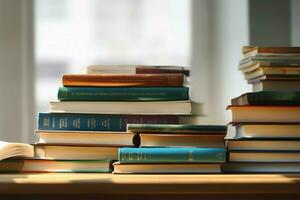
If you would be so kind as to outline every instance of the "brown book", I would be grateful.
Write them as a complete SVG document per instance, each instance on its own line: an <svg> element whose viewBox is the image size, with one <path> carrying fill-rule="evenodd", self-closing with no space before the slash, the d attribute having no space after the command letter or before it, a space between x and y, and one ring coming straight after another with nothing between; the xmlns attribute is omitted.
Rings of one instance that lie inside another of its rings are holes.
<svg viewBox="0 0 300 200"><path fill-rule="evenodd" d="M115 74L81 74L75 75L72 74L68 75L63 75L63 86L90 86L111 87L115 86L122 87L130 87L156 86L181 87L183 86L184 76L183 74L141 74L129 75L121 74L123 75Z"/></svg>
<svg viewBox="0 0 300 200"><path fill-rule="evenodd" d="M300 54L300 47L258 47L248 46L244 46L242 50L243 54L244 54L244 58L251 57L249 56L254 56L257 54Z"/></svg>

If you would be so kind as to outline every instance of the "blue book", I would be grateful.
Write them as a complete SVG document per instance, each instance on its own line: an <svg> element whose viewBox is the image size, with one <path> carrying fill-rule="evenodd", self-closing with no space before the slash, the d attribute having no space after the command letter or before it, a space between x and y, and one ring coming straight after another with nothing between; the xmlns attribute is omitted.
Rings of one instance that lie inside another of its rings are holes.
<svg viewBox="0 0 300 200"><path fill-rule="evenodd" d="M38 130L58 130L65 131L69 130L74 131L126 131L126 127L128 123L132 123L161 124L169 124L173 123L178 124L179 122L179 116L165 115L113 115L91 114L81 114L59 113L39 113L38 118Z"/></svg>
<svg viewBox="0 0 300 200"><path fill-rule="evenodd" d="M120 148L118 156L120 163L222 163L226 162L226 148L180 148L172 147L170 148Z"/></svg>
<svg viewBox="0 0 300 200"><path fill-rule="evenodd" d="M165 101L188 100L189 98L189 87L60 87L58 91L58 99L62 101Z"/></svg>

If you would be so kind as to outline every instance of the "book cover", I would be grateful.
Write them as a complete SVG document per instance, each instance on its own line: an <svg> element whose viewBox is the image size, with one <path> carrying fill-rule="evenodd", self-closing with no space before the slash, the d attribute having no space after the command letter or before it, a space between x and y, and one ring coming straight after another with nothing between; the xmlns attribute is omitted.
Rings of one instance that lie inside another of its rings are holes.
<svg viewBox="0 0 300 200"><path fill-rule="evenodd" d="M58 113L39 113L38 118L38 130L53 130L86 131L126 131L126 127L128 123L148 123L153 124L160 123L175 123L175 124L179 122L179 116L175 116L143 115L109 115L87 114L80 114Z"/></svg>
<svg viewBox="0 0 300 200"><path fill-rule="evenodd" d="M231 100L231 104L234 105L300 105L300 91L261 91L259 92L254 92L246 93L238 97Z"/></svg>
<svg viewBox="0 0 300 200"><path fill-rule="evenodd" d="M58 99L62 101L156 101L189 100L189 88L185 87L60 87L58 91Z"/></svg>
<svg viewBox="0 0 300 200"><path fill-rule="evenodd" d="M221 125L193 125L173 124L128 124L127 127L127 131L131 132L140 133L209 133L222 134L226 134L227 130L227 126Z"/></svg>
<svg viewBox="0 0 300 200"><path fill-rule="evenodd" d="M114 87L118 86L121 87L132 86L136 87L147 86L168 86L179 87L183 86L184 78L184 74L137 74L133 75L119 74L76 74L78 75L72 74L63 75L63 86L89 86L110 87Z"/></svg>
<svg viewBox="0 0 300 200"><path fill-rule="evenodd" d="M226 152L225 148L193 148L195 147L187 148L181 148L172 147L168 148L120 148L118 157L120 163L224 163L226 160Z"/></svg>

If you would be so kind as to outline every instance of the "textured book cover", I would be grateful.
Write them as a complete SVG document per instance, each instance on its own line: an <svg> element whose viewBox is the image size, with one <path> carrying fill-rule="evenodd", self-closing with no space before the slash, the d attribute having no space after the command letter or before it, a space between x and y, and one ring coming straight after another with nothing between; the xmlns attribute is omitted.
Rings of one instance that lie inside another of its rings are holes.
<svg viewBox="0 0 300 200"><path fill-rule="evenodd" d="M132 86L136 87L147 86L170 86L175 87L173 86L179 87L183 86L184 78L184 74L137 74L133 75L119 74L83 74L73 75L63 75L63 86L86 86L113 87L120 86L118 87Z"/></svg>
<svg viewBox="0 0 300 200"><path fill-rule="evenodd" d="M179 116L170 116L148 115L111 115L89 114L80 114L58 113L39 113L38 118L38 130L58 130L81 131L126 131L126 127L128 123L137 123L155 124L160 123L164 124L175 123L175 124L179 122Z"/></svg>
<svg viewBox="0 0 300 200"><path fill-rule="evenodd" d="M60 87L58 91L58 99L62 101L162 101L189 100L189 88L185 87Z"/></svg>
<svg viewBox="0 0 300 200"><path fill-rule="evenodd" d="M224 163L226 160L226 152L225 148L181 148L171 147L169 148L120 148L118 157L120 163Z"/></svg>

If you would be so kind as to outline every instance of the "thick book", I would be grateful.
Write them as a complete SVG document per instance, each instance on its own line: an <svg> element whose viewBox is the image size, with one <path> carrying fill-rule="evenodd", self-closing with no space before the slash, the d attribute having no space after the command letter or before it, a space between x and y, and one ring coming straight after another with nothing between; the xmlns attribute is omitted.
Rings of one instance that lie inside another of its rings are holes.
<svg viewBox="0 0 300 200"><path fill-rule="evenodd" d="M178 148L174 147L166 148L152 148L120 148L118 156L120 163L224 163L226 160L226 148L197 148L193 147L189 148Z"/></svg>
<svg viewBox="0 0 300 200"><path fill-rule="evenodd" d="M270 138L300 138L300 123L264 123L266 122L260 123L255 122L253 123L241 123L235 124L236 133L236 137L241 138L265 138L263 139Z"/></svg>
<svg viewBox="0 0 300 200"><path fill-rule="evenodd" d="M42 144L36 144L34 147L35 155L34 159L39 159L60 160L118 160L118 147L112 147L90 146L64 146L60 145Z"/></svg>
<svg viewBox="0 0 300 200"><path fill-rule="evenodd" d="M111 166L111 161L107 160L51 160L29 159L24 159L20 160L14 159L7 159L0 162L0 173L53 173L51 172L58 173L69 173L67 172L76 173L107 173L112 171Z"/></svg>
<svg viewBox="0 0 300 200"><path fill-rule="evenodd" d="M189 87L60 87L58 91L58 100L65 101L165 101L188 100L189 98Z"/></svg>
<svg viewBox="0 0 300 200"><path fill-rule="evenodd" d="M133 133L121 132L115 132L85 131L36 131L36 133L39 137L38 144L49 144L70 145L99 146L131 146L138 145L138 140Z"/></svg>
<svg viewBox="0 0 300 200"><path fill-rule="evenodd" d="M209 173L221 173L221 164L215 163L209 163L211 164L203 163L187 163L189 164L183 163L161 163L159 164L155 163L137 164L133 163L127 164L121 164L117 162L113 164L114 168L113 174L118 174L194 174L198 173L202 174Z"/></svg>
<svg viewBox="0 0 300 200"><path fill-rule="evenodd" d="M184 134L177 133L145 133L141 133L139 134L140 138L140 147L191 147L212 148L224 148L224 135L214 134L195 134L183 133Z"/></svg>
<svg viewBox="0 0 300 200"><path fill-rule="evenodd" d="M299 122L300 120L300 106L229 106L228 109L231 110L232 114L232 122Z"/></svg>
<svg viewBox="0 0 300 200"><path fill-rule="evenodd" d="M28 144L22 143L12 143L1 141L0 142L0 161L7 158L14 157L33 157L34 155L34 153L33 146Z"/></svg>
<svg viewBox="0 0 300 200"><path fill-rule="evenodd" d="M181 73L185 75L185 76L189 76L190 72L187 67L177 66L157 66L137 65L90 65L92 66L87 66L87 74L165 74L176 73L180 74Z"/></svg>
<svg viewBox="0 0 300 200"><path fill-rule="evenodd" d="M295 75L299 76L300 74L300 67L281 67L277 66L279 67L259 67L251 71L248 71L244 73L245 78L246 80L255 79L257 78L265 75L270 76L275 75L286 76Z"/></svg>
<svg viewBox="0 0 300 200"><path fill-rule="evenodd" d="M129 86L133 87L152 86L163 86L178 87L182 87L184 82L184 74L138 74L134 75L116 74L70 74L68 75L63 75L63 86L86 86L109 87L127 87Z"/></svg>
<svg viewBox="0 0 300 200"><path fill-rule="evenodd" d="M244 58L257 55L272 55L276 54L285 55L300 55L300 47L267 47L249 46L244 46L242 50Z"/></svg>
<svg viewBox="0 0 300 200"><path fill-rule="evenodd" d="M50 101L49 104L49 112L54 113L73 113L96 114L104 114L139 115L190 115L192 112L192 105L190 101L156 101L146 102L124 101L120 102L114 101L69 101Z"/></svg>
<svg viewBox="0 0 300 200"><path fill-rule="evenodd" d="M273 58L265 59L258 57L248 57L250 58L246 58L240 61L239 66L239 70L243 71L244 72L250 71L260 66L283 67L281 66L290 67L299 67L300 65L300 56L299 59L294 59L276 58L278 59Z"/></svg>
<svg viewBox="0 0 300 200"><path fill-rule="evenodd" d="M246 93L238 97L231 100L231 104L234 105L300 105L300 91L261 91L259 92L252 92Z"/></svg>
<svg viewBox="0 0 300 200"><path fill-rule="evenodd" d="M108 115L86 114L81 114L59 113L39 113L38 118L38 130L46 130L83 131L125 131L128 123L158 124L167 124L172 123L176 124L179 123L179 116L173 115L166 115L162 116L158 115Z"/></svg>
<svg viewBox="0 0 300 200"><path fill-rule="evenodd" d="M252 84L252 90L253 92L266 91L300 91L300 80L290 80L286 81L278 80L261 80L263 81L248 82Z"/></svg>
<svg viewBox="0 0 300 200"><path fill-rule="evenodd" d="M216 134L225 135L227 131L227 126L221 125L200 125L170 124L128 124L127 127L127 131L137 133L193 133L200 134L198 133L209 134Z"/></svg>
<svg viewBox="0 0 300 200"><path fill-rule="evenodd" d="M240 150L240 151L234 150L236 151L231 150L230 152L229 150L229 162L280 162L284 163L285 162L289 163L300 162L300 151L257 151L259 150L251 151Z"/></svg>
<svg viewBox="0 0 300 200"><path fill-rule="evenodd" d="M222 172L225 173L300 173L300 162L298 163L284 163L280 162L274 163L257 163L253 162L255 163L226 163L222 165Z"/></svg>
<svg viewBox="0 0 300 200"><path fill-rule="evenodd" d="M273 151L282 150L282 151L286 150L293 151L300 151L300 140L294 139L289 139L277 138L279 139L272 138L274 139L266 138L237 138L235 139L230 139L226 141L226 145L229 151L230 150L257 150L268 151L266 150Z"/></svg>

